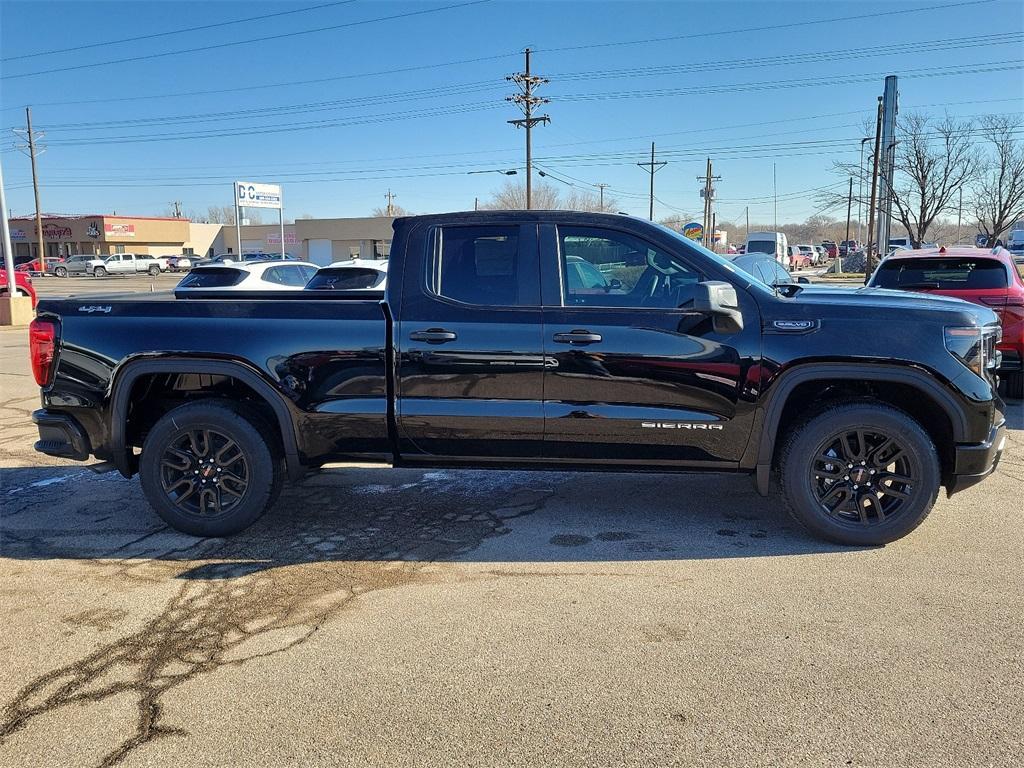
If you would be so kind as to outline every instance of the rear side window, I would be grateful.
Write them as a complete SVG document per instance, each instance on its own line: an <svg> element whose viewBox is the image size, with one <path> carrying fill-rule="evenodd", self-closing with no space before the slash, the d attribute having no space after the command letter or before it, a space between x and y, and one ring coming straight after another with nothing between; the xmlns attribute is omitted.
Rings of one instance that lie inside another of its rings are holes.
<svg viewBox="0 0 1024 768"><path fill-rule="evenodd" d="M219 288L237 285L244 277L245 273L237 269L219 267L195 270L191 272L178 284L177 288Z"/></svg>
<svg viewBox="0 0 1024 768"><path fill-rule="evenodd" d="M283 285L301 288L305 286L308 278L302 268L297 265L293 266L289 265L285 266L272 267L264 271L262 279L267 282Z"/></svg>
<svg viewBox="0 0 1024 768"><path fill-rule="evenodd" d="M1006 288L1008 284L1007 271L1001 262L990 259L968 258L915 258L911 259L889 259L883 263L872 281L873 286L883 288L908 289L969 290Z"/></svg>
<svg viewBox="0 0 1024 768"><path fill-rule="evenodd" d="M746 250L747 253L761 253L774 255L776 252L776 243L772 241L765 241L755 240L747 243Z"/></svg>
<svg viewBox="0 0 1024 768"><path fill-rule="evenodd" d="M519 226L467 226L440 228L429 280L432 291L437 295L468 304L491 306L513 306L531 302L522 286L529 280L522 267L519 249Z"/></svg>
<svg viewBox="0 0 1024 768"><path fill-rule="evenodd" d="M327 269L321 270L315 274L306 286L307 289L331 290L362 290L375 288L383 281L385 274L377 270L368 268L351 267L338 269Z"/></svg>

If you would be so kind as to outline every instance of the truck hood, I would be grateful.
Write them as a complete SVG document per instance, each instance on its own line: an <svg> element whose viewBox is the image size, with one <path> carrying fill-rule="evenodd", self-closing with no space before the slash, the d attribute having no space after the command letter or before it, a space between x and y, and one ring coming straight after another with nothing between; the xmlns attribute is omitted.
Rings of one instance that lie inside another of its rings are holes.
<svg viewBox="0 0 1024 768"><path fill-rule="evenodd" d="M835 308L847 308L852 310L869 309L884 309L912 311L932 310L955 314L974 316L976 324L982 325L998 322L998 316L991 310L957 298L887 289L864 287L852 290L847 288L819 286L804 286L804 290L788 300L803 306L825 305Z"/></svg>

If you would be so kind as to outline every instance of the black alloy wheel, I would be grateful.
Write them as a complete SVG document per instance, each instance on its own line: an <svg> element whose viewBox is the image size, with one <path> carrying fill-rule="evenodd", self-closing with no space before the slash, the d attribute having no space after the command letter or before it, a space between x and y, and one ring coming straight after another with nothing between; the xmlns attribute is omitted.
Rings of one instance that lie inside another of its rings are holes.
<svg viewBox="0 0 1024 768"><path fill-rule="evenodd" d="M905 449L897 437L875 429L854 429L841 431L825 440L816 452L810 471L814 496L823 509L837 521L865 526L877 525L898 515L911 497L919 478L915 478L915 470Z"/></svg>
<svg viewBox="0 0 1024 768"><path fill-rule="evenodd" d="M249 461L237 442L230 437L214 429L198 428L188 431L166 446L160 461L160 476L161 488L171 502L185 513L204 518L213 518L229 514L244 498L249 486L251 473Z"/></svg>

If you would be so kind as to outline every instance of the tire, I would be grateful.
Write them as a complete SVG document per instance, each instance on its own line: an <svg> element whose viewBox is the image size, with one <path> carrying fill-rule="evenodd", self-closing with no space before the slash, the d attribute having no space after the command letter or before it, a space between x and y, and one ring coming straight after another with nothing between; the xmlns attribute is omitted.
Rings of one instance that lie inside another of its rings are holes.
<svg viewBox="0 0 1024 768"><path fill-rule="evenodd" d="M94 270L94 277L101 278L107 276L107 270L103 267L98 266Z"/></svg>
<svg viewBox="0 0 1024 768"><path fill-rule="evenodd" d="M170 526L181 532L202 537L224 537L240 532L257 520L275 502L283 483L284 471L280 448L273 432L258 414L234 403L206 400L180 406L165 414L150 431L144 442L139 468L142 489L153 510Z"/></svg>
<svg viewBox="0 0 1024 768"><path fill-rule="evenodd" d="M59 266L54 269L54 273L56 277L63 278L68 278L68 271L66 267Z"/></svg>
<svg viewBox="0 0 1024 768"><path fill-rule="evenodd" d="M161 270L159 266L155 265L150 265L147 271L149 275L154 277L160 274Z"/></svg>
<svg viewBox="0 0 1024 768"><path fill-rule="evenodd" d="M1009 374L1004 377L1004 390L1007 397L1013 399L1024 399L1024 372L1015 372Z"/></svg>
<svg viewBox="0 0 1024 768"><path fill-rule="evenodd" d="M783 497L792 517L816 537L839 544L857 546L882 546L906 536L924 521L937 497L941 480L940 465L934 444L921 425L904 412L884 404L870 401L832 406L814 413L791 428L782 444L777 472Z"/></svg>

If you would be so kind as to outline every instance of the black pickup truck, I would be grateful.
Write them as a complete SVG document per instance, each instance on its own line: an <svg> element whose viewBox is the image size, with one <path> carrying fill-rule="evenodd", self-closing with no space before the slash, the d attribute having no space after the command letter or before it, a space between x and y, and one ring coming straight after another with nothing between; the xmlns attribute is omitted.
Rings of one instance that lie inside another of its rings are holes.
<svg viewBox="0 0 1024 768"><path fill-rule="evenodd" d="M245 529L273 503L285 479L295 481L328 462L370 460L405 467L469 467L646 472L702 471L751 474L757 491L767 496L774 477L793 515L815 535L840 543L867 545L890 543L921 524L943 485L950 494L981 481L994 470L1004 445L1003 406L996 392L998 318L992 311L957 300L866 288L854 290L797 285L770 286L666 227L621 215L520 211L445 214L397 219L385 292L332 290L345 283L322 271L304 290L269 293L188 292L43 300L31 330L33 369L42 391L37 450L53 456L110 461L127 479L137 472L150 505L174 528L201 536L223 536Z"/></svg>

